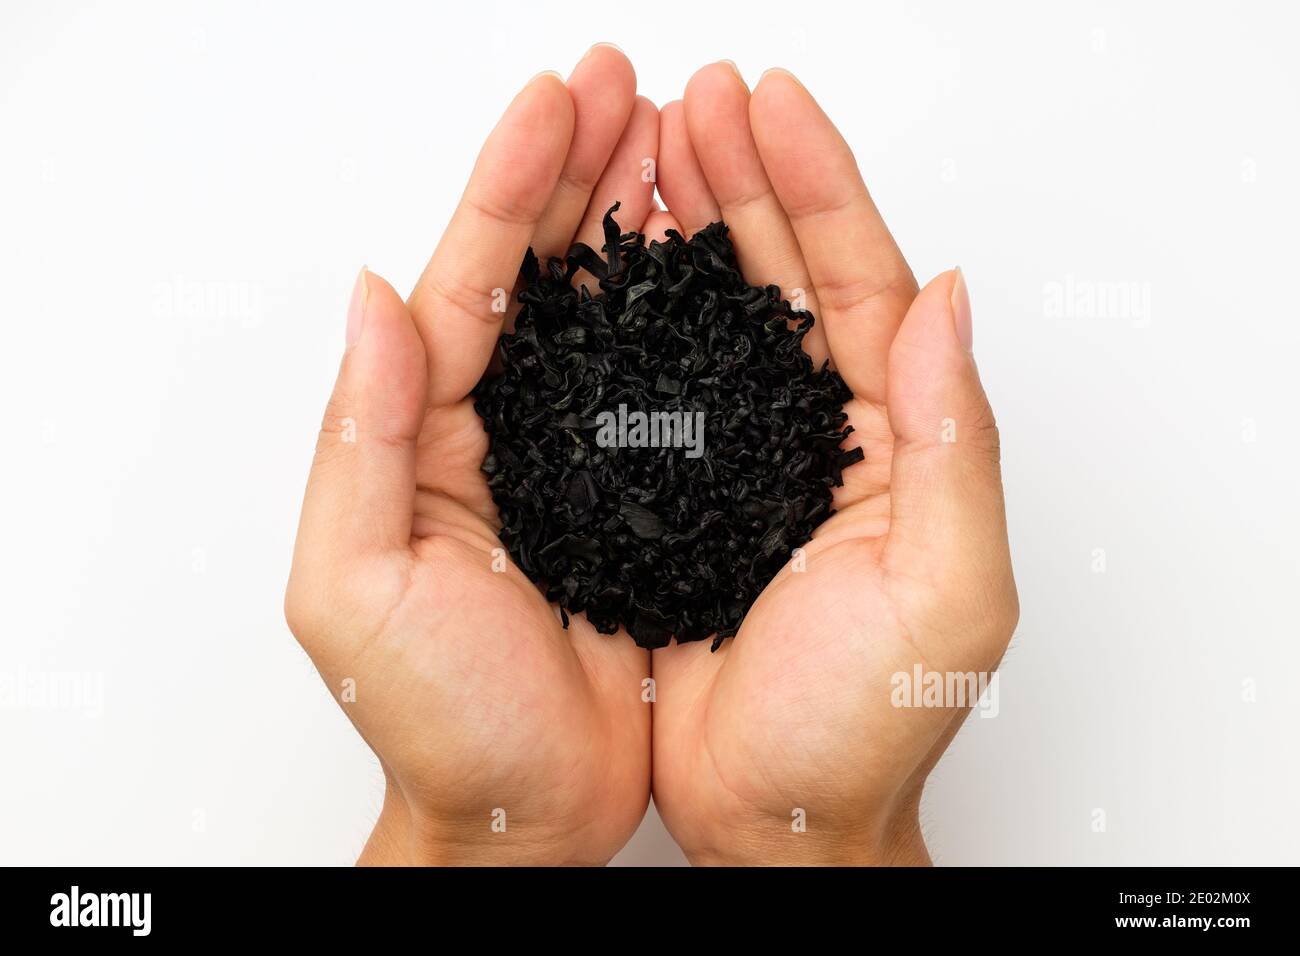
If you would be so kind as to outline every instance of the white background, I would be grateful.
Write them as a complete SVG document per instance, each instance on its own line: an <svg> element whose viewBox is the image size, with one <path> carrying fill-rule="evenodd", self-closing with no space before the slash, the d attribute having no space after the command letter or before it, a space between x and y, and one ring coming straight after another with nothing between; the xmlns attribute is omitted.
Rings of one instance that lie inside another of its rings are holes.
<svg viewBox="0 0 1300 956"><path fill-rule="evenodd" d="M0 449L0 690L0 861L11 863L351 863L380 805L380 772L283 625L281 602L305 472L342 346L349 287L363 262L408 291L455 204L478 145L516 88L544 67L567 72L593 40L616 41L636 63L641 91L660 104L679 96L693 68L726 56L752 81L771 64L794 69L838 122L920 280L960 263L973 290L976 354L1002 427L1011 534L1024 615L1003 670L999 716L969 721L928 786L923 815L939 863L1298 863L1295 677L1300 670L1297 403L1300 117L1294 4L1048 5L797 3L454 4L54 4L5 2L0 13ZM683 860L652 814L619 862L672 863ZM29 688L62 675L89 680L84 706L47 707ZM1123 289L1136 295L1100 303L1092 295Z"/></svg>

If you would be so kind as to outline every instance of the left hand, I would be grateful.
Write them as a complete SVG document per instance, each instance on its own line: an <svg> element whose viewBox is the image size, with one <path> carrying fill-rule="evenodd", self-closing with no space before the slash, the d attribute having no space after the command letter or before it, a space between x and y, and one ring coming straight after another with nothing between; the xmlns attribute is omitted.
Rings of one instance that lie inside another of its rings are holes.
<svg viewBox="0 0 1300 956"><path fill-rule="evenodd" d="M989 672L996 668L1018 621L1000 478L998 433L971 354L970 305L961 273L943 273L918 294L913 276L877 211L846 143L803 86L784 70L767 72L751 95L735 68L723 62L698 71L681 101L661 111L659 189L686 235L719 218L727 221L747 281L803 290L818 323L804 343L816 365L828 357L856 394L845 410L854 429L845 446L863 445L867 459L845 471L845 486L835 490L836 514L817 529L799 564L786 566L759 597L736 637L711 654L708 641L654 650L653 794L664 823L694 863L926 863L917 816L923 783L971 706L895 707L890 699L895 674Z"/></svg>

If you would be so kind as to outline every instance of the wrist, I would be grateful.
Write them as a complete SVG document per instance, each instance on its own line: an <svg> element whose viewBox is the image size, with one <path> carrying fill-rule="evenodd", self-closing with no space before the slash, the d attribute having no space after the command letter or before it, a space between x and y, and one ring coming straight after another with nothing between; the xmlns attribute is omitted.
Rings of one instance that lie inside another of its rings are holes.
<svg viewBox="0 0 1300 956"><path fill-rule="evenodd" d="M369 838L357 861L357 866L495 866L518 865L529 866L602 865L608 860L591 858L583 851L579 834L553 834L516 826L503 816L495 818L486 809L480 822L438 820L414 808L391 782L386 789L383 807Z"/></svg>
<svg viewBox="0 0 1300 956"><path fill-rule="evenodd" d="M707 840L684 852L694 866L931 866L932 862L922 835L917 810L911 810L881 824L847 828L839 827L824 829L811 820L802 831L793 827L789 819L775 818L766 823L724 827L712 830Z"/></svg>

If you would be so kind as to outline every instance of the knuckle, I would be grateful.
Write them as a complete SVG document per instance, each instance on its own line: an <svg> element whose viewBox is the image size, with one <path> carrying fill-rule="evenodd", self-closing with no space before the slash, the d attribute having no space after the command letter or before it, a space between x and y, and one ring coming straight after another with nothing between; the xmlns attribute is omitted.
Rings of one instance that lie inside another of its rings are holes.
<svg viewBox="0 0 1300 956"><path fill-rule="evenodd" d="M354 420L352 413L353 404L345 389L339 384L331 395L322 418L320 433L322 437L329 436L340 436Z"/></svg>
<svg viewBox="0 0 1300 956"><path fill-rule="evenodd" d="M981 457L996 470L1000 470L1001 460L1001 444L1000 431L991 407L987 401L981 400L977 405L970 420L969 429L970 438L969 445L978 452Z"/></svg>
<svg viewBox="0 0 1300 956"><path fill-rule="evenodd" d="M500 326L502 315L492 309L493 296L491 290L479 290L460 279L431 272L425 281L429 295L435 305L435 310L450 310L492 327ZM511 284L507 283L500 287L509 291Z"/></svg>
<svg viewBox="0 0 1300 956"><path fill-rule="evenodd" d="M852 207L858 199L854 194L837 190L827 190L821 181L813 183L813 188L804 195L790 199L782 204L791 220L811 220L833 217Z"/></svg>
<svg viewBox="0 0 1300 956"><path fill-rule="evenodd" d="M905 309L916 298L918 287L914 276L907 264L899 261L883 274L856 274L840 276L830 281L825 280L816 287L818 299L823 308L847 315L855 315L883 303L891 308L900 305Z"/></svg>
<svg viewBox="0 0 1300 956"><path fill-rule="evenodd" d="M595 188L599 180L599 170L588 168L567 166L561 172L557 181L556 190L567 192L576 197L589 197Z"/></svg>
<svg viewBox="0 0 1300 956"><path fill-rule="evenodd" d="M530 202L521 197L503 196L481 193L467 193L465 197L466 205L476 213L499 227L532 227L535 223L538 212Z"/></svg>
<svg viewBox="0 0 1300 956"><path fill-rule="evenodd" d="M340 384L335 389L328 402L322 418L315 449L315 465L326 466L338 457L345 454L350 444L355 443L357 434L357 426L355 406L345 389Z"/></svg>

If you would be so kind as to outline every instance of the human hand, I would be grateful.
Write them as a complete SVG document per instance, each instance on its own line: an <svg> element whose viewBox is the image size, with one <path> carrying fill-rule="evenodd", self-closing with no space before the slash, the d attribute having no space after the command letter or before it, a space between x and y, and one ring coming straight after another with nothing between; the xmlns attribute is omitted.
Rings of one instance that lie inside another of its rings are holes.
<svg viewBox="0 0 1300 956"><path fill-rule="evenodd" d="M555 74L540 74L516 97L484 146L457 210L407 306L377 275L362 272L348 312L347 348L317 443L286 598L287 622L378 759L386 776L385 806L360 862L603 863L625 843L643 816L649 795L650 712L641 695L650 660L626 635L601 636L580 616L566 632L538 589L507 559L495 532L496 511L481 469L488 442L469 395L489 363L504 317L494 306L512 287L528 246L541 255L562 255L576 239L600 247L602 214L618 198L623 230L642 229L651 210L653 185L642 176L643 160L657 156L658 116L652 103L636 96L632 66L618 50L601 44L589 52L566 84Z"/></svg>
<svg viewBox="0 0 1300 956"><path fill-rule="evenodd" d="M870 198L848 146L802 85L784 70L766 73L751 95L734 67L722 62L702 69L690 81L683 101L664 106L661 116L659 190L686 235L721 217L729 224L743 273L752 284L778 283L786 296L801 288L818 322L804 343L816 365L829 356L856 396L844 409L854 430L845 446L863 445L866 461L846 470L834 500L837 513L817 529L800 561L781 570L750 610L737 637L711 655L706 641L654 650L653 798L666 826L693 862L929 862L916 817L923 783L972 705L936 708L892 706L892 677L899 673L986 674L996 668L1018 621L1000 478L998 433L971 354L970 304L960 271L942 273L921 292ZM807 831L795 833L801 810Z"/></svg>

